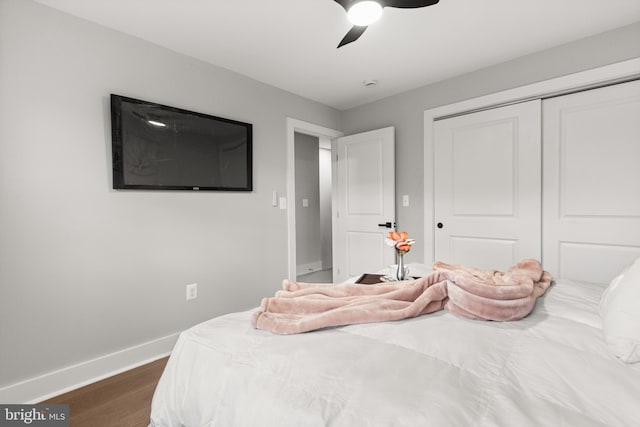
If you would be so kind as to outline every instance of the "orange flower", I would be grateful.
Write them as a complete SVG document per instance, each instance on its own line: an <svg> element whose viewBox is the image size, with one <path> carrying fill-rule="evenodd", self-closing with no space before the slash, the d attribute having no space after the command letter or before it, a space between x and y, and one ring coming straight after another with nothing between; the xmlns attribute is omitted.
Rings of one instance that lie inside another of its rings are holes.
<svg viewBox="0 0 640 427"><path fill-rule="evenodd" d="M404 253L409 252L411 245L415 244L415 239L408 239L408 232L402 231L404 232L390 231L388 236L385 240L389 246L394 246L397 251Z"/></svg>
<svg viewBox="0 0 640 427"><path fill-rule="evenodd" d="M406 241L408 236L408 232L400 232L393 231L389 232L389 239L390 239L396 242L402 242Z"/></svg>
<svg viewBox="0 0 640 427"><path fill-rule="evenodd" d="M405 242L401 242L401 243L396 244L396 249L402 251L407 252L411 249L411 245L410 244Z"/></svg>

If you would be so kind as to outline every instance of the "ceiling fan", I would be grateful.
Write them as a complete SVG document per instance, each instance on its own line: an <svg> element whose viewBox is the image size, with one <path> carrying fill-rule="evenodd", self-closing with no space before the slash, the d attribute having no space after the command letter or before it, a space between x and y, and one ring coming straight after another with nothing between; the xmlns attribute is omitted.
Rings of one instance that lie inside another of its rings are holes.
<svg viewBox="0 0 640 427"><path fill-rule="evenodd" d="M439 0L345 0L334 0L346 10L350 20L354 25L341 41L338 46L339 48L356 40L364 33L368 25L376 21L381 16L383 7L408 8L420 8L433 5L439 2Z"/></svg>

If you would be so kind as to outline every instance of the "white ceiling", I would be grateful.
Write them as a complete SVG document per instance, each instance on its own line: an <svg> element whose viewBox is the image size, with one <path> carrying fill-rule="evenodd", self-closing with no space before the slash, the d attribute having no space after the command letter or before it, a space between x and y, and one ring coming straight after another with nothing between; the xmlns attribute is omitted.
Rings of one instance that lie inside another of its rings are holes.
<svg viewBox="0 0 640 427"><path fill-rule="evenodd" d="M441 80L632 23L640 21L640 0L442 0L436 5L418 9L385 8L381 20L370 26L360 39L337 50L336 46L351 26L342 7L332 0L34 0L38 2L236 72L339 109L346 109ZM364 87L363 82L369 79L378 80L376 87Z"/></svg>

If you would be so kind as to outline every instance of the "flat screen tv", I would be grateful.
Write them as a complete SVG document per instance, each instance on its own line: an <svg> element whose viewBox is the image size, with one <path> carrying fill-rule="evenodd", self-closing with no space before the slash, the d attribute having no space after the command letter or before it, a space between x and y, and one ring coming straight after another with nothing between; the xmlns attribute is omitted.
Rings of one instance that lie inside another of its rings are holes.
<svg viewBox="0 0 640 427"><path fill-rule="evenodd" d="M111 98L113 189L247 191L252 191L252 125L250 124L112 94Z"/></svg>

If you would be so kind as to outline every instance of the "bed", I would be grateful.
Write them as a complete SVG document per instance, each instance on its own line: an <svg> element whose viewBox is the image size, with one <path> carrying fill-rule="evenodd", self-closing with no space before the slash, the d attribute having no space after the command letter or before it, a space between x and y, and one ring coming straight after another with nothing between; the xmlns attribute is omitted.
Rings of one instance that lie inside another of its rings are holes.
<svg viewBox="0 0 640 427"><path fill-rule="evenodd" d="M475 321L444 311L398 321L348 325L292 335L278 335L251 327L252 311L234 313L206 321L181 334L154 394L151 416L151 426L543 426L631 426L640 424L640 363L634 363L639 347L635 341L619 340L616 329L622 328L624 337L637 332L640 321L635 313L640 295L640 259L632 265L633 274L623 273L609 285L556 279L525 319L511 322Z"/></svg>

